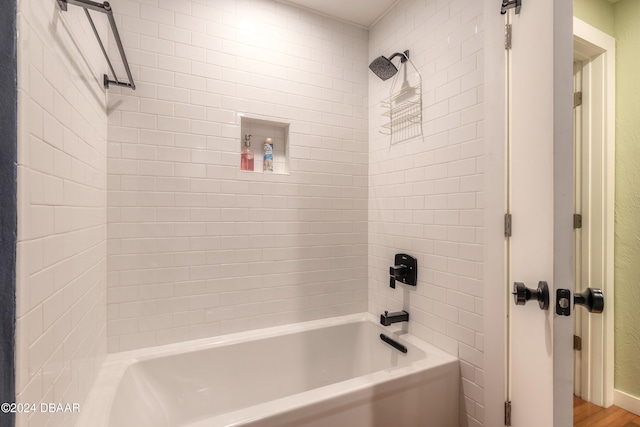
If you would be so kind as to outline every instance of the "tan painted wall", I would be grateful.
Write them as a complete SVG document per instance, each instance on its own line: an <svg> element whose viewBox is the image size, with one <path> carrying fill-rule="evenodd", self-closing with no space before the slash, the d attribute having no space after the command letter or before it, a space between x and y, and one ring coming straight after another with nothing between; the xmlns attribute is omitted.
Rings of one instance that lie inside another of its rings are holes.
<svg viewBox="0 0 640 427"><path fill-rule="evenodd" d="M637 75L640 70L640 2L636 0L621 0L614 5L615 34L617 47L616 70L617 103L616 108L616 184L615 227L615 332L615 388L640 398L640 141L640 80Z"/></svg>
<svg viewBox="0 0 640 427"><path fill-rule="evenodd" d="M637 53L640 49L640 0L621 0L615 3L605 0L574 0L574 15L580 19L616 38L616 177L615 232L615 344L615 388L640 398L640 309L640 182L640 125L637 120L640 115L640 81L637 77L640 66L640 58Z"/></svg>
<svg viewBox="0 0 640 427"><path fill-rule="evenodd" d="M584 21L610 35L614 35L614 18L613 14L614 4L607 0L574 0L574 16Z"/></svg>

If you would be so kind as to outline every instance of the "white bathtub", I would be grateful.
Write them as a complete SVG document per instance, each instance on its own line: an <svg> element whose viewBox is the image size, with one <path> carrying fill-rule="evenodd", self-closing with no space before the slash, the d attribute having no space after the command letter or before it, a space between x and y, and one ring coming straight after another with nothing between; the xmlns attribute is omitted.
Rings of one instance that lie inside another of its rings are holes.
<svg viewBox="0 0 640 427"><path fill-rule="evenodd" d="M194 341L109 355L100 372L76 427L151 427L278 426L282 427L361 426L391 427L410 426L458 427L459 367L457 359L410 335L391 332L400 329L380 327L377 318L370 314L359 314ZM382 332L407 346L407 354L402 353L380 339Z"/></svg>

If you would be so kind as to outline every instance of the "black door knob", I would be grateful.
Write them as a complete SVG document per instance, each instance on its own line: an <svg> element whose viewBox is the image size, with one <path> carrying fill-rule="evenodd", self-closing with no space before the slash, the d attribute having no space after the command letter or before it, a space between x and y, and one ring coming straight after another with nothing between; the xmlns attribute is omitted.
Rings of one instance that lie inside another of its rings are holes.
<svg viewBox="0 0 640 427"><path fill-rule="evenodd" d="M588 312L595 313L602 313L604 308L604 297L601 289L591 288L587 288L584 292L580 293L574 293L574 304L581 305L586 308Z"/></svg>
<svg viewBox="0 0 640 427"><path fill-rule="evenodd" d="M536 290L527 288L525 284L521 282L514 282L513 289L514 301L516 305L525 305L528 300L537 300L539 304L540 309L547 310L549 306L549 295L548 284L544 281L540 281Z"/></svg>

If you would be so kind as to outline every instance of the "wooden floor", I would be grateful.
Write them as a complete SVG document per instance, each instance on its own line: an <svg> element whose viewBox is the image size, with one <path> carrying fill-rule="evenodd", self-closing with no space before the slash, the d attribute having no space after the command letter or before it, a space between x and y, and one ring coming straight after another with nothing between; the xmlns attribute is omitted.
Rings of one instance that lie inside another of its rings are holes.
<svg viewBox="0 0 640 427"><path fill-rule="evenodd" d="M612 406L606 409L584 401L579 398L574 396L574 426L585 427L589 426L594 427L640 427L640 417L615 406Z"/></svg>

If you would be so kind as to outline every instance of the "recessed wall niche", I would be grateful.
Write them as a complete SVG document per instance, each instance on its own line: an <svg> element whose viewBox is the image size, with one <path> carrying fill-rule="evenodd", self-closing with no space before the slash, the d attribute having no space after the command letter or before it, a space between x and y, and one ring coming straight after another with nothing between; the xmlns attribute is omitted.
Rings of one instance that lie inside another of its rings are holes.
<svg viewBox="0 0 640 427"><path fill-rule="evenodd" d="M240 168L243 161L242 154L245 147L245 140L247 135L251 135L250 142L250 148L253 152L253 171L249 170L242 170L248 173L283 174L289 174L289 132L290 124L276 121L241 116L241 134L239 140L239 147L241 155L240 164L237 166ZM273 145L272 153L273 155L273 171L269 171L265 166L265 139L270 138Z"/></svg>

